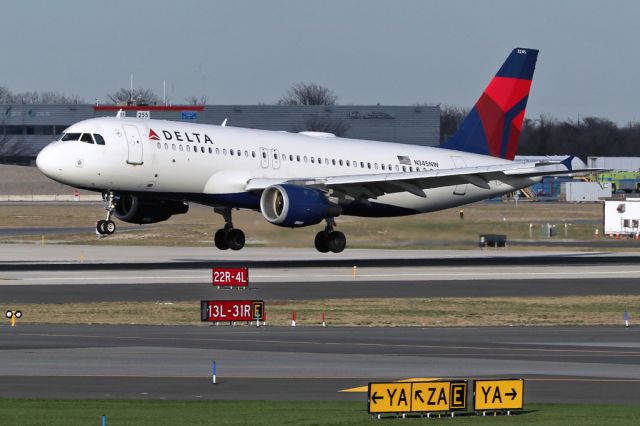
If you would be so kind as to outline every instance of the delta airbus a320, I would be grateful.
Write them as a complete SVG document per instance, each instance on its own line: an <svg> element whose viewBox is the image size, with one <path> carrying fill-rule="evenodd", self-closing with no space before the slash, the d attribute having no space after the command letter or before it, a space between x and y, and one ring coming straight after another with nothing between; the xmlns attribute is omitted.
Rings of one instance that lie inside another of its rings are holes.
<svg viewBox="0 0 640 426"><path fill-rule="evenodd" d="M215 233L214 243L220 249L241 250L245 244L245 233L232 225L232 209L258 210L269 223L283 227L305 227L327 222L315 237L315 246L319 252L342 252L346 245L346 235L334 229L336 216L345 215L371 217L392 217L437 211L497 196L530 186L546 175L571 173L571 162L520 162L514 161L537 57L538 50L518 48L513 50L452 138L440 147L430 147L341 138L328 133L310 132L291 133L157 120L120 117L93 118L74 124L65 130L60 139L46 146L37 156L37 166L45 175L59 182L83 189L102 192L107 205L106 219L97 222L97 232L104 235L112 234L116 228L113 216L127 223L146 224L165 221L173 215L186 213L190 202L209 206L224 217L225 226Z"/></svg>

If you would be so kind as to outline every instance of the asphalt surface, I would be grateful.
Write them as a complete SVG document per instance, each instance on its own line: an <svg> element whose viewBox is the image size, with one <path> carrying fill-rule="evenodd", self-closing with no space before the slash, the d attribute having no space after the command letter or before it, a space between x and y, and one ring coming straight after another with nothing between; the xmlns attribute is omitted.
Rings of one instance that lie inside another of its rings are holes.
<svg viewBox="0 0 640 426"><path fill-rule="evenodd" d="M278 327L152 326L28 325L11 328L4 325L0 330L0 396L25 397L179 399L289 399L366 400L366 393L340 391L348 388L364 386L370 381L415 378L526 378L525 402L637 403L640 397L640 328L607 327L571 328L534 327L437 329L423 328ZM217 361L218 384L211 385L211 365Z"/></svg>
<svg viewBox="0 0 640 426"><path fill-rule="evenodd" d="M526 378L525 402L637 403L640 399L640 328L612 327L403 328L198 326L21 325L11 328L4 319L0 326L0 397L179 399L322 399L366 401L365 393L339 391L364 386L369 382L413 378ZM0 304L120 301L169 301L248 297L267 300L331 298L557 296L578 295L640 295L640 257L638 253L552 253L493 251L433 251L413 252L356 250L336 256L320 256L311 250L252 249L238 253L222 253L203 248L0 245ZM248 291L217 289L211 285L211 266L250 266L251 287ZM218 384L211 385L211 362L218 364Z"/></svg>
<svg viewBox="0 0 640 426"><path fill-rule="evenodd" d="M200 282L146 283L142 284L131 281L115 284L92 284L88 282L77 284L21 284L3 285L0 280L0 304L139 301L190 301L216 298L222 300L244 298L267 300L301 300L367 298L510 297L544 297L610 295L640 295L640 280L636 278L570 278L566 279L519 279L419 280L385 281L362 280L317 282L300 281L282 282L261 282L250 285L249 290L243 290L214 287L204 279Z"/></svg>

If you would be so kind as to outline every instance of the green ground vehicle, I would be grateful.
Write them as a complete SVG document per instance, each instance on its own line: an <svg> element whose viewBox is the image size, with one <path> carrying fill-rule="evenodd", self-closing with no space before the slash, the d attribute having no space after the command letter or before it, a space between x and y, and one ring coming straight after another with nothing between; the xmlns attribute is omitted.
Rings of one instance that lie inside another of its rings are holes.
<svg viewBox="0 0 640 426"><path fill-rule="evenodd" d="M611 182L613 193L621 191L628 193L635 192L640 192L640 172L622 171L612 171L608 172L601 172L594 176L590 176L590 180L601 182Z"/></svg>

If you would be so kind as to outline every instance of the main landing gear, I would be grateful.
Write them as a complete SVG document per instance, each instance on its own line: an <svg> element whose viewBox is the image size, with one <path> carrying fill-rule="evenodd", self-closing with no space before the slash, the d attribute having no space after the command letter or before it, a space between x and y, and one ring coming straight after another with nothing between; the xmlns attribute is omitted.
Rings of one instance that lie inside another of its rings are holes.
<svg viewBox="0 0 640 426"><path fill-rule="evenodd" d="M114 233L116 229L116 225L114 221L110 220L116 205L116 198L113 192L109 192L102 195L107 204L105 208L107 212L106 220L101 220L97 221L96 226L96 230L99 235L110 235Z"/></svg>
<svg viewBox="0 0 640 426"><path fill-rule="evenodd" d="M330 251L334 253L339 253L343 251L346 246L346 237L342 232L334 230L335 224L335 218L327 218L327 224L324 230L319 232L316 236L314 242L317 250L322 253L326 253Z"/></svg>
<svg viewBox="0 0 640 426"><path fill-rule="evenodd" d="M214 237L214 242L216 247L221 250L225 250L230 249L235 251L240 250L245 246L245 234L239 229L233 228L232 219L231 208L225 207L223 208L214 208L214 212L222 215L225 221L225 225L224 228L217 230Z"/></svg>

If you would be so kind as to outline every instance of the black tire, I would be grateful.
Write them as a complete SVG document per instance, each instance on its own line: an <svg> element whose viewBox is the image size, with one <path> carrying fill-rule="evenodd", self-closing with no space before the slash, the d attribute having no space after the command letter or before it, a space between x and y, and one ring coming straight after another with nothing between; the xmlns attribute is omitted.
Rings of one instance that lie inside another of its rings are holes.
<svg viewBox="0 0 640 426"><path fill-rule="evenodd" d="M346 239L345 235L341 232L337 231L333 231L329 234L328 241L328 247L331 252L336 253L340 253L345 249L346 245Z"/></svg>
<svg viewBox="0 0 640 426"><path fill-rule="evenodd" d="M224 229L219 229L215 234L214 238L214 242L216 247L221 250L227 250L229 247L226 240L226 233Z"/></svg>
<svg viewBox="0 0 640 426"><path fill-rule="evenodd" d="M101 235L105 235L106 233L105 224L106 226L106 221L104 220L98 220L96 224L96 231Z"/></svg>
<svg viewBox="0 0 640 426"><path fill-rule="evenodd" d="M103 228L106 234L109 235L113 234L114 233L116 229L116 225L114 221L108 220L110 221L105 221L105 223L103 226Z"/></svg>
<svg viewBox="0 0 640 426"><path fill-rule="evenodd" d="M240 250L244 247L245 243L245 234L239 229L231 229L226 235L226 241L227 245L230 249L235 251Z"/></svg>
<svg viewBox="0 0 640 426"><path fill-rule="evenodd" d="M321 231L316 234L314 242L315 246L315 247L318 251L322 253L326 253L329 252L328 240L328 236L327 232L323 231Z"/></svg>

